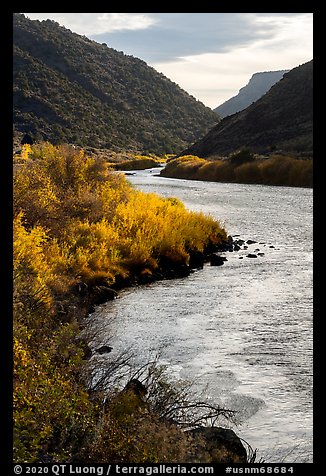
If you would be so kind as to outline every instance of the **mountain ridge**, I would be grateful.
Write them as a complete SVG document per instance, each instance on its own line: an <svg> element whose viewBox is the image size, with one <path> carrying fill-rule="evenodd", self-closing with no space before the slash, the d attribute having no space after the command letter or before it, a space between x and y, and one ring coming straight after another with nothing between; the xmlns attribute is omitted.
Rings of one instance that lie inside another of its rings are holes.
<svg viewBox="0 0 326 476"><path fill-rule="evenodd" d="M192 154L202 157L208 157L216 155L227 155L243 148L249 148L252 152L261 153L268 153L274 151L279 151L293 153L307 153L312 154L313 142L313 59L291 70L264 95L258 100L242 111L225 118L198 141L184 151L180 155Z"/></svg>
<svg viewBox="0 0 326 476"><path fill-rule="evenodd" d="M239 90L238 94L232 97L214 109L213 110L218 113L221 118L231 115L244 109L257 100L264 94L290 70L279 70L277 71L273 71L257 72L252 75L248 83Z"/></svg>
<svg viewBox="0 0 326 476"><path fill-rule="evenodd" d="M51 20L40 21L27 19L23 14L14 14L14 133L20 135L28 134L34 140L48 140L55 143L69 142L77 145L160 153L179 151L201 137L206 131L220 120L218 115L160 73L140 59L130 56L72 32Z"/></svg>

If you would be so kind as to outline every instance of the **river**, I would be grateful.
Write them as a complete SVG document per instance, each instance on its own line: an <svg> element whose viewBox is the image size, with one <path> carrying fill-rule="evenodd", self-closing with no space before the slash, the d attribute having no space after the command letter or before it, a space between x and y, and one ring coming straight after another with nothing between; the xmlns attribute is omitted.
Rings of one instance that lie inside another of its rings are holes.
<svg viewBox="0 0 326 476"><path fill-rule="evenodd" d="M206 212L219 220L230 235L246 240L250 239L258 242L248 246L248 250L225 254L228 260L222 267L207 266L186 278L164 281L123 291L119 299L100 306L93 315L93 321L102 331L97 344L111 342L114 353L129 347L135 351L140 363L144 363L152 351L160 350L160 361L165 364L174 378L192 380L196 390L206 393L212 400L238 412L237 425L229 425L257 451L258 459L268 462L312 462L312 215L313 189L240 184L227 184L171 179L158 177L155 170L147 170L128 177L135 187L147 192L154 192L166 197L173 196L180 198L189 209ZM265 255L248 259L247 254L257 249ZM103 331L105 322L110 322L108 334Z"/></svg>

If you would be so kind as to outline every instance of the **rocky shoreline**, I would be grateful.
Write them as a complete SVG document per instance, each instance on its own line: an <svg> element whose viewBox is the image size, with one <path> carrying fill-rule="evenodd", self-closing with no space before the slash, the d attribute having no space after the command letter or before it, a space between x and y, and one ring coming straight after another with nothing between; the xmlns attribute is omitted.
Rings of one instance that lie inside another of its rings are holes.
<svg viewBox="0 0 326 476"><path fill-rule="evenodd" d="M241 250L248 250L245 257L250 258L256 258L264 256L265 252L261 252L260 248L255 248L253 252L248 251L249 245L267 245L264 243L259 243L253 239L244 240L235 235L234 237L228 236L227 240L218 245L212 244L207 245L203 252L195 251L188 251L189 259L185 262L177 262L170 258L163 256L159 258L159 266L156 270L152 271L140 268L139 272L135 271L133 275L125 278L119 276L114 284L109 287L105 279L98 278L90 283L80 281L73 290L77 296L86 306L88 315L93 312L96 306L119 297L119 291L131 287L148 284L167 279L175 279L187 277L192 273L203 268L206 263L212 266L221 266L229 259L223 254L237 252ZM269 248L275 248L272 244ZM243 255L238 259L244 259Z"/></svg>
<svg viewBox="0 0 326 476"><path fill-rule="evenodd" d="M119 291L131 287L152 283L159 280L183 278L198 270L202 270L205 264L212 266L221 266L228 260L225 254L246 250L252 245L257 245L257 240L243 240L237 236L228 236L227 240L219 245L209 244L203 252L195 251L189 252L189 258L186 263L177 263L163 256L159 261L159 268L150 274L136 273L131 277L120 279L110 287L103 281L98 280L90 285L82 281L78 283L75 293L89 316L94 311L96 306L115 299L119 297ZM255 454L250 447L246 449L241 440L233 430L219 427L200 427L188 431L191 436L200 435L205 448L216 461L226 463L242 463L249 462L250 454ZM101 355L110 353L113 348L109 345L104 345L92 351L86 342L82 342L85 352L85 358L90 358L93 353ZM248 252L246 257L253 258L264 255L257 247L253 253ZM219 460L223 453L223 461ZM258 243L265 246L265 243ZM238 258L243 259L244 255Z"/></svg>

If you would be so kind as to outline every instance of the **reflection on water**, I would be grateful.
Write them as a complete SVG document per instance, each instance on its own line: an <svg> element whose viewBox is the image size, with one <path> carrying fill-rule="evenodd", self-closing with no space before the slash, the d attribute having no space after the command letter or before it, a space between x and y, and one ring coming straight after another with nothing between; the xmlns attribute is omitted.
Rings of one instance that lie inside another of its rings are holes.
<svg viewBox="0 0 326 476"><path fill-rule="evenodd" d="M166 196L176 196L184 201L188 208L203 211L220 220L230 234L257 241L245 250L227 254L228 261L221 267L206 267L186 278L161 282L122 292L119 299L99 307L92 317L93 324L102 330L96 342L107 342L108 335L115 353L130 346L136 353L140 363L146 361L151 350L160 352L162 362L167 364L173 377L194 380L194 388L205 391L214 401L237 411L240 424L235 431L258 450L258 457L270 462L312 462L312 189L235 184L223 184L159 178L149 171L143 171L130 178L136 187ZM254 259L247 258L247 252L258 248L265 255ZM102 328L110 315L107 332Z"/></svg>

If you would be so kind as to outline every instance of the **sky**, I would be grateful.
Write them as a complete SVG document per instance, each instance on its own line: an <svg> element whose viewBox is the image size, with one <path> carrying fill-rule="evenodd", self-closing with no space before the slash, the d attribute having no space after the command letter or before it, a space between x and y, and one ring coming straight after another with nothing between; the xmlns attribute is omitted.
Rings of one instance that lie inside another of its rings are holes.
<svg viewBox="0 0 326 476"><path fill-rule="evenodd" d="M257 72L290 69L311 60L313 56L313 13L308 13L24 13L31 19L52 19L74 32L85 36L100 43L105 43L110 47L141 59L166 76L208 107L215 108L234 95L247 83L252 75Z"/></svg>

